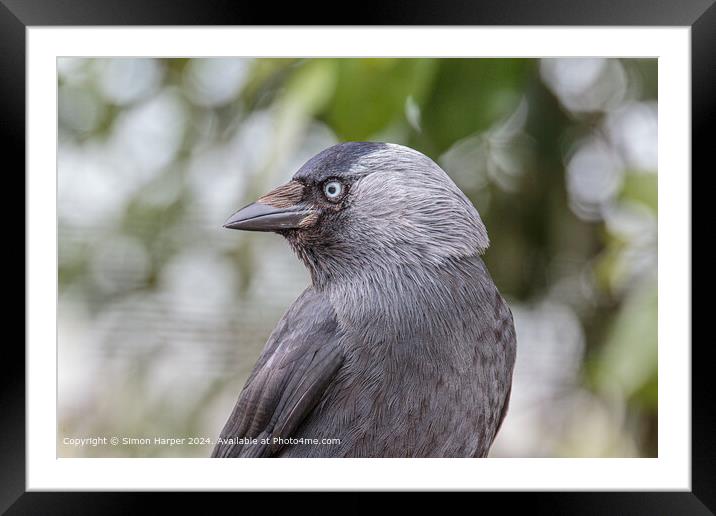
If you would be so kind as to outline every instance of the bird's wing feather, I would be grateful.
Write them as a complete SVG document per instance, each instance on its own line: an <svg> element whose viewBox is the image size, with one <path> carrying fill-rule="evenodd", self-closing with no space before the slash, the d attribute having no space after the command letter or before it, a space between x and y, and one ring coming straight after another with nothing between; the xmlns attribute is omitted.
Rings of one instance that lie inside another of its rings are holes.
<svg viewBox="0 0 716 516"><path fill-rule="evenodd" d="M295 430L321 399L326 388L343 362L343 355L338 345L340 334L333 310L322 295L309 288L296 300L283 317L270 337L259 359L247 381L212 453L212 457L262 457L275 455L281 449L281 445L271 442L276 437L290 437ZM255 438L259 443L238 444L241 439ZM268 443L261 444L262 439L268 439Z"/></svg>
<svg viewBox="0 0 716 516"><path fill-rule="evenodd" d="M495 436L499 431L503 423L509 408L509 403L511 395L511 390L512 386L510 385L507 392L502 408L499 415L497 426L496 425Z"/></svg>
<svg viewBox="0 0 716 516"><path fill-rule="evenodd" d="M495 313L494 336L493 334L494 345L503 351L510 372L507 383L503 385L503 389L505 396L500 409L492 439L497 435L501 428L508 411L511 396L512 384L512 374L515 358L516 337L512 312L497 291L495 291L494 301ZM485 450L485 454L489 451L489 447Z"/></svg>

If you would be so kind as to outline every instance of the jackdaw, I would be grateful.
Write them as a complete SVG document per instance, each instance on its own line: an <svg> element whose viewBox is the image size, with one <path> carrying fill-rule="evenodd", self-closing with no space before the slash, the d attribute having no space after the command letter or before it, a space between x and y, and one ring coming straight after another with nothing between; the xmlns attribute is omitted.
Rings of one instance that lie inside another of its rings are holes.
<svg viewBox="0 0 716 516"><path fill-rule="evenodd" d="M425 155L401 145L373 142L349 142L330 147L309 160L289 181L232 215L225 224L225 228L276 232L283 235L310 272L312 283L289 308L269 338L212 452L213 457L485 457L505 416L510 396L516 345L512 316L480 257L489 245L486 229L476 209L442 169Z"/></svg>

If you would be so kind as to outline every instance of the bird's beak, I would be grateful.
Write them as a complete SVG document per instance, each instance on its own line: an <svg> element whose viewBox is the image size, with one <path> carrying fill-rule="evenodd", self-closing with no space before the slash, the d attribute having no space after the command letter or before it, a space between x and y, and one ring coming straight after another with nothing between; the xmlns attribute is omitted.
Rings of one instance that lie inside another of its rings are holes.
<svg viewBox="0 0 716 516"><path fill-rule="evenodd" d="M255 202L241 209L232 215L224 224L224 228L254 231L276 231L302 228L314 222L316 216L314 210L303 202L304 185L296 181L291 181L267 193Z"/></svg>

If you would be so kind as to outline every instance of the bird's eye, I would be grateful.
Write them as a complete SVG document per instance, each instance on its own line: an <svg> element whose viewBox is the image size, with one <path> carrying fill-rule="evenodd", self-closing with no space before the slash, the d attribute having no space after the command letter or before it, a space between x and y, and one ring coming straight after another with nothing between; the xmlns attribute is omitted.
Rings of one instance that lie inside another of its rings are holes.
<svg viewBox="0 0 716 516"><path fill-rule="evenodd" d="M341 182L333 180L328 182L324 184L323 189L325 195L328 200L332 201L336 201L342 196L344 188L343 184Z"/></svg>

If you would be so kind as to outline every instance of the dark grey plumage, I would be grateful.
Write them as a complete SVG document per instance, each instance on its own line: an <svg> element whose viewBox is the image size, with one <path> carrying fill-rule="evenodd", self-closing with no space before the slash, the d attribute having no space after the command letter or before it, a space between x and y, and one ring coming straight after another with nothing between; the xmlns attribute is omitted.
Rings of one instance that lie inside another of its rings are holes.
<svg viewBox="0 0 716 516"><path fill-rule="evenodd" d="M511 314L480 257L490 242L476 209L444 172L427 157L407 147L378 143L347 143L329 148L308 161L287 185L280 187L232 216L225 226L238 229L277 231L285 236L311 273L312 285L294 302L271 335L228 420L212 455L218 457L485 457L504 418L508 406L515 355L515 334ZM340 444L321 444L322 439L340 439ZM291 444L277 438L294 438Z"/></svg>

